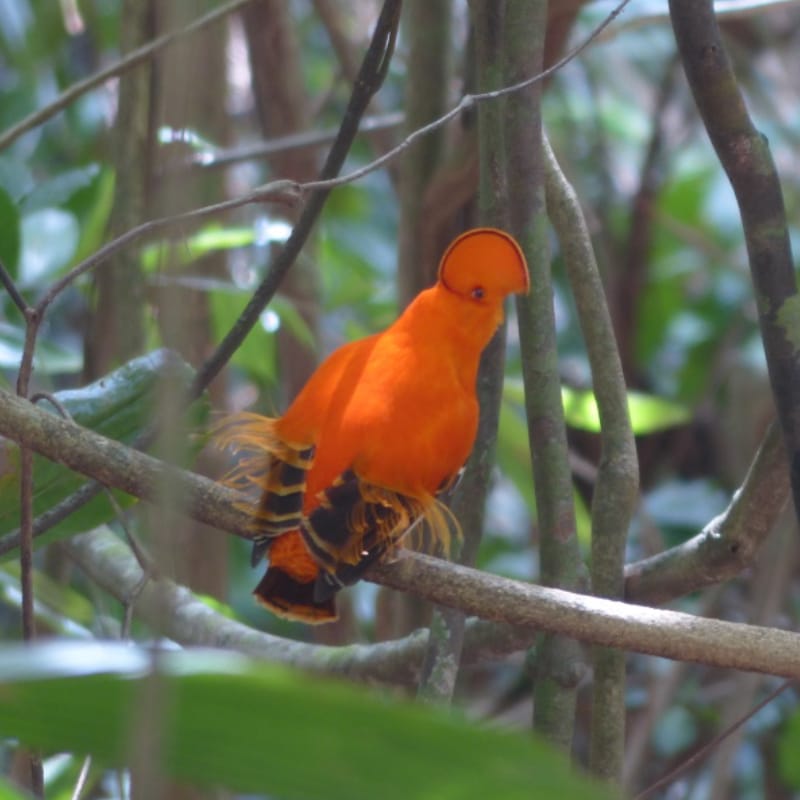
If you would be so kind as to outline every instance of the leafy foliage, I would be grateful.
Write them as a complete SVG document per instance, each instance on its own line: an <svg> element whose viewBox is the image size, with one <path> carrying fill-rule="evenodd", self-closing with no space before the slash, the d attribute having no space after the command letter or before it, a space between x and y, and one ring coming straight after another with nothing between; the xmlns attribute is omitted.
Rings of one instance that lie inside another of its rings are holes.
<svg viewBox="0 0 800 800"><path fill-rule="evenodd" d="M193 374L192 369L173 352L162 350L134 360L102 379L83 388L56 393L55 398L76 423L116 440L130 444L151 425L163 380L173 381L176 390L187 390ZM36 456L34 470L34 512L41 513L52 508L70 495L87 480L70 470L43 457ZM20 519L19 494L17 478L18 448L10 442L4 442L2 459L11 466L0 478L0 535L16 529ZM97 526L114 518L116 512L105 495L100 495L71 516L57 528L38 540L38 546ZM133 497L115 491L116 500L124 507L133 503ZM195 423L202 417L202 406L195 408ZM52 414L57 411L46 404Z"/></svg>
<svg viewBox="0 0 800 800"><path fill-rule="evenodd" d="M626 362L631 416L639 447L644 497L629 539L632 559L687 539L723 509L739 485L772 408L736 202L701 129L675 63L673 34L654 3L635 3L582 57L553 75L545 96L545 125L588 216ZM517 795L596 797L596 789L566 775L560 762L539 744L350 690L234 658L190 651L158 658L172 700L165 757L170 773L200 784L302 797L415 796ZM321 357L342 342L383 328L396 314L397 179L403 161L333 193L302 264L319 279L307 298L281 293L232 360L225 387L215 386L215 403L280 411L292 390L298 350ZM117 179L109 152L116 86L90 92L0 153L0 260L29 302L105 242ZM85 751L91 750L104 762L91 771L95 785L126 760L122 731L148 683L149 653L136 649L78 650L59 645L33 652L3 652L0 667L0 732L73 754L58 770L49 759L48 797L70 796ZM153 348L166 344L163 322L172 309L158 298L165 286L180 288L179 303L205 302L209 330L192 329L187 338L216 344L230 330L293 219L291 211L257 207L145 244L137 254L147 276L147 315ZM0 132L54 99L58 92L119 56L120 3L54 3L50 0L0 0ZM81 388L87 325L94 303L89 276L73 284L50 310L37 345L33 374L37 388L53 390L80 422L126 443L151 422L164 354L132 362L90 387ZM767 10L726 27L740 79L782 171L793 242L800 242L797 143L797 23ZM643 787L705 741L745 682L690 666L655 720L647 717L647 700L668 691L664 663L631 658L629 711L642 745L630 781ZM511 325L496 463L479 566L523 578L537 575L536 515L517 349ZM597 465L599 421L576 312L554 248L555 302L565 410L575 462ZM243 35L236 27L230 35L231 97L214 101L231 116L224 137L207 120L170 120L171 135L152 139L159 158L181 142L196 154L255 139L258 123ZM289 4L301 57L309 124L320 131L339 124L350 88L312 4ZM121 627L123 611L97 603L97 592L79 579L63 587L57 557L37 557L35 578L43 628L78 638ZM798 723L794 697L744 734L747 753L729 796L756 798L764 775L796 790ZM510 716L530 715L518 699L528 674L514 664L486 666L465 675L459 700L466 708L510 708ZM763 607L792 552L785 552L714 596L721 615L745 619ZM228 599L233 616L298 637L305 632L269 618L250 602L252 577L244 547L231 546ZM0 382L13 386L22 352L25 322L7 293L0 295ZM51 508L82 482L63 468L36 459L35 512ZM0 462L0 534L19 526L19 503L14 448L4 445ZM373 586L353 590L352 628L366 641L387 627ZM18 639L19 570L6 563L0 573L0 634ZM263 159L229 167L218 191L241 191L283 173ZM56 540L112 519L109 503L101 497L44 538ZM379 105L402 108L407 53L404 30ZM589 555L591 479L581 475L575 495L583 553ZM449 43L454 61L468 63L466 4L455 4L459 22ZM686 790L698 798L710 782L730 779L714 764L696 767ZM344 7L359 47L369 27L367 3ZM587 34L605 8L588 2L574 22L573 37ZM353 166L375 155L375 140L362 136L351 154ZM198 166L181 177L191 187L210 181ZM705 596L684 598L684 607L707 614ZM780 585L788 598L797 594L793 576ZM156 198L169 171L152 175ZM14 744L7 738L0 751L4 767ZM193 540L191 556L203 561L203 546ZM0 800L19 794L0 782ZM70 28L72 6L85 27ZM180 364L183 385L192 377L189 366ZM149 638L153 632L134 627L135 638ZM176 562L192 560L178 547ZM207 269L214 256L224 268ZM161 213L154 200L146 214Z"/></svg>
<svg viewBox="0 0 800 800"><path fill-rule="evenodd" d="M380 795L387 798L450 797L465 800L500 793L506 799L561 795L577 799L597 800L611 795L570 772L565 759L525 735L486 729L410 703L393 703L343 684L327 682L234 655L211 651L157 652L114 643L80 644L64 642L41 645L33 649L6 648L0 660L0 735L13 736L48 751L67 750L91 754L107 765L123 765L131 753L130 721L161 741L156 751L166 774L195 783L283 797L329 800ZM146 719L136 709L156 701L160 711Z"/></svg>

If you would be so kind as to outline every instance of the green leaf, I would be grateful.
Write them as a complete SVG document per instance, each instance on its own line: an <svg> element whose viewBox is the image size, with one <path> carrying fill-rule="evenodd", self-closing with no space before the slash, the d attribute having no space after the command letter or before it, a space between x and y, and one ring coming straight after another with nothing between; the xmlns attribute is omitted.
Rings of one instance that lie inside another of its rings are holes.
<svg viewBox="0 0 800 800"><path fill-rule="evenodd" d="M317 345L314 335L308 324L292 301L286 297L278 295L274 297L269 306L270 310L277 314L281 324L302 344L315 352Z"/></svg>
<svg viewBox="0 0 800 800"><path fill-rule="evenodd" d="M69 209L75 213L81 221L80 239L74 257L74 261L82 260L98 249L104 241L107 225L112 209L114 197L115 175L111 169L102 168L92 184L78 191L70 200Z"/></svg>
<svg viewBox="0 0 800 800"><path fill-rule="evenodd" d="M88 753L108 765L125 765L135 725L154 725L148 734L156 739L162 768L168 775L197 784L290 799L334 800L430 798L460 800L501 798L566 797L575 800L610 798L606 790L571 772L565 758L534 737L478 726L423 706L395 701L366 690L226 653L199 650L155 653L128 645L55 642L27 647L13 646L0 651L0 735L18 738L26 744L44 749ZM159 681L152 681L151 664L157 664ZM143 702L155 692L159 699L156 704Z"/></svg>
<svg viewBox="0 0 800 800"><path fill-rule="evenodd" d="M530 451L527 427L523 414L514 405L504 398L500 410L498 432L497 455L498 464L506 475L510 478L524 499L531 512L535 513L536 503L534 494Z"/></svg>
<svg viewBox="0 0 800 800"><path fill-rule="evenodd" d="M629 390L627 397L632 428L635 435L646 435L685 423L691 418L691 411L685 405L657 396ZM571 427L596 433L601 431L599 413L594 395L591 390L578 390L562 386L562 399L564 406L565 420ZM504 399L524 408L524 389L521 381L507 380L504 385Z"/></svg>
<svg viewBox="0 0 800 800"><path fill-rule="evenodd" d="M17 158L13 158L3 154L0 158L0 185L15 202L19 202L35 185L35 180L28 165L23 161Z"/></svg>
<svg viewBox="0 0 800 800"><path fill-rule="evenodd" d="M691 418L690 410L684 405L657 396L631 391L627 396L632 428L635 435L646 435L685 423ZM600 432L600 422L599 413L593 392L586 390L582 391L562 386L562 395L567 423L573 427L592 432Z"/></svg>
<svg viewBox="0 0 800 800"><path fill-rule="evenodd" d="M12 278L16 278L21 245L20 216L16 205L7 191L0 186L0 259Z"/></svg>
<svg viewBox="0 0 800 800"><path fill-rule="evenodd" d="M722 512L728 505L731 496L711 480L703 478L697 478L692 480L670 480L661 482L644 496L643 502L646 513L666 536L670 546L678 543L684 539L686 534L690 534L702 529L707 522Z"/></svg>
<svg viewBox="0 0 800 800"><path fill-rule="evenodd" d="M778 766L781 777L786 784L795 789L800 789L800 759L796 756L800 750L800 712L794 712L786 721L782 728L778 741Z"/></svg>
<svg viewBox="0 0 800 800"><path fill-rule="evenodd" d="M22 205L24 213L28 214L46 208L56 208L64 206L70 198L80 190L89 186L97 179L100 169L99 164L90 164L83 167L72 169L58 174L49 180L40 183L26 196Z"/></svg>
<svg viewBox="0 0 800 800"><path fill-rule="evenodd" d="M267 385L272 384L275 380L277 365L276 345L274 333L266 330L265 325L261 324L254 327L243 343L239 346L231 359L231 363L245 371L249 377ZM236 322L245 304L244 295L239 291L231 289L212 291L210 295L210 305L215 338L220 341ZM268 318L269 308L261 318Z"/></svg>
<svg viewBox="0 0 800 800"><path fill-rule="evenodd" d="M84 595L70 586L54 579L46 573L34 568L33 577L36 594L37 617L45 623L45 628L52 633L59 632L68 636L90 635L90 628L96 618L95 607ZM14 608L21 608L20 567L18 560L12 560L0 566L0 587L16 589L12 598L7 591L5 601ZM78 632L78 625L84 630Z"/></svg>
<svg viewBox="0 0 800 800"><path fill-rule="evenodd" d="M170 350L160 350L134 360L94 383L81 389L60 392L55 395L76 422L117 441L129 443L151 423L158 398L159 382L170 376L180 387L187 388L193 376L193 369ZM34 462L34 511L37 516L67 497L86 482L86 478L43 457L36 456ZM6 442L0 453L0 462L5 465L5 472L0 474L0 534L13 530L19 525L18 470L18 449L14 443ZM46 535L36 539L37 546L96 526L113 518L114 512L106 495L100 495ZM135 500L122 492L113 492L123 506L132 504ZM53 411L48 403L43 402L42 408Z"/></svg>
<svg viewBox="0 0 800 800"><path fill-rule="evenodd" d="M29 800L26 796L16 789L9 783L1 778L0 779L0 800Z"/></svg>

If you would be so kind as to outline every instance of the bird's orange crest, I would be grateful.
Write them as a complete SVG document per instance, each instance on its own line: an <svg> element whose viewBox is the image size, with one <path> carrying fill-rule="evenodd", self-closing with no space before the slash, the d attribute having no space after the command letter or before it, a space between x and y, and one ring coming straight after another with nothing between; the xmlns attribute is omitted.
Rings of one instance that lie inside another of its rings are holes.
<svg viewBox="0 0 800 800"><path fill-rule="evenodd" d="M466 232L454 240L442 256L439 267L439 280L446 287L457 294L479 300L484 296L503 296L514 293L528 293L530 282L526 259L519 245L509 234L494 228L477 228Z"/></svg>

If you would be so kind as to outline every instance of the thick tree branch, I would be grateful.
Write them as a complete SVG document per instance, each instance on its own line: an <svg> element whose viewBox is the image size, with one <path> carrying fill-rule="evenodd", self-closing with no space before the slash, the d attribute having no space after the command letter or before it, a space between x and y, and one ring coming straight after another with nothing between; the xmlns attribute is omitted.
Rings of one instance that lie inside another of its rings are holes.
<svg viewBox="0 0 800 800"><path fill-rule="evenodd" d="M772 423L740 488L734 495L727 509L708 523L701 532L682 544L644 560L628 565L625 571L625 598L631 602L659 605L697 590L735 577L753 562L760 547L775 525L789 498L789 481L785 450L777 423Z"/></svg>
<svg viewBox="0 0 800 800"><path fill-rule="evenodd" d="M413 591L440 604L458 607L470 614L522 627L528 626L590 643L678 660L789 677L800 677L800 633L699 617L683 613L640 606L514 581L404 550L397 562L373 568L369 577L393 588Z"/></svg>
<svg viewBox="0 0 800 800"><path fill-rule="evenodd" d="M189 646L206 646L233 649L255 656L317 672L345 677L352 680L413 686L418 681L429 631L419 630L399 640L368 645L351 645L336 647L298 642L258 631L224 616L199 599L188 589L169 580L151 581L141 587L143 576L140 566L126 545L105 528L71 538L68 546L71 556L91 580L121 602L128 603L135 597L134 610L137 616L152 627L177 642ZM468 623L465 636L464 663L472 664L502 657L526 647L536 634L530 628L516 628L473 619Z"/></svg>
<svg viewBox="0 0 800 800"><path fill-rule="evenodd" d="M778 428L775 424L767 434L741 487L735 494L727 510L713 520L696 536L681 545L627 567L625 597L630 602L657 605L731 578L752 564L760 546L772 528L788 498L789 492L785 453ZM0 389L0 433L17 442L38 442L38 452L54 461L64 463L74 470L145 499L164 469L174 469L185 483L183 490L187 513L194 513L200 520L243 536L248 519L246 512L232 506L241 496L199 476L168 467L159 461L39 409L29 402ZM19 547L19 535L12 533L0 539L0 557ZM33 532L38 535L49 529L36 527ZM201 498L193 504L192 497Z"/></svg>
<svg viewBox="0 0 800 800"><path fill-rule="evenodd" d="M95 433L72 422L38 409L28 401L0 389L0 433L49 458L108 486L120 489L140 499L159 501L165 480L180 495L186 513L197 519L246 538L249 516L245 507L234 505L247 501L244 496L198 475L183 470Z"/></svg>
<svg viewBox="0 0 800 800"><path fill-rule="evenodd" d="M437 559L402 551L397 561L373 569L369 578L394 588L417 593L427 599L490 620L567 635L582 641L687 661L800 678L800 635L789 632L724 622L601 599L509 580ZM43 411L10 393L0 390L0 433L46 456L142 498L157 497L165 474L178 492L186 492L183 505L187 512L199 520L246 537L247 507L234 505L243 501L243 496L204 478L179 470Z"/></svg>

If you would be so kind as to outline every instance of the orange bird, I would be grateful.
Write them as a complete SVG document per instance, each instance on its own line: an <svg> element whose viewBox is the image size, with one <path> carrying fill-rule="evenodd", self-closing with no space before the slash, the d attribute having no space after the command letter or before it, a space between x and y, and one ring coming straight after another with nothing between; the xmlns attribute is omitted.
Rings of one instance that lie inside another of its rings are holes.
<svg viewBox="0 0 800 800"><path fill-rule="evenodd" d="M245 412L224 419L216 430L217 443L241 454L237 464L223 482L259 497L253 524L253 566L266 555L270 564L253 595L277 615L314 624L337 619L334 596L342 587L356 582L372 564L397 545L410 529L446 542L457 523L437 497L454 484L473 446L479 419L475 387L480 355L503 318L504 297L530 289L525 257L513 237L499 230L479 227L455 238L441 259L436 285L420 293L395 322L384 331L340 347L319 366L284 415L276 419Z"/></svg>

